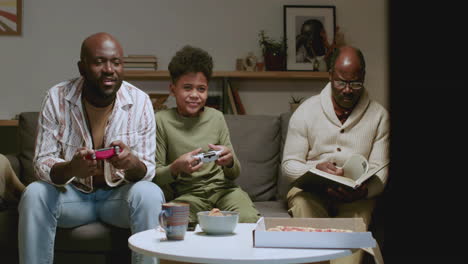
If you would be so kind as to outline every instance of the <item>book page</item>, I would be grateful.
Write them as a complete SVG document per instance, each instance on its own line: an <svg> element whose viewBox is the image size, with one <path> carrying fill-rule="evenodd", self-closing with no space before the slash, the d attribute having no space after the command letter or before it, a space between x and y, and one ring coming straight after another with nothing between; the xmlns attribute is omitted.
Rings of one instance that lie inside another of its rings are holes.
<svg viewBox="0 0 468 264"><path fill-rule="evenodd" d="M360 179L356 180L356 182L359 186L361 184L369 178L371 177L387 166L389 163L389 161L386 161L379 166L369 171L363 175L362 175Z"/></svg>
<svg viewBox="0 0 468 264"><path fill-rule="evenodd" d="M363 174L367 173L369 165L367 159L363 156L359 154L352 154L348 160L347 160L343 166L344 174L345 177L351 179L355 181L360 178Z"/></svg>
<svg viewBox="0 0 468 264"><path fill-rule="evenodd" d="M355 181L349 178L342 176L333 175L317 169L313 167L305 174L298 179L298 180L302 178L302 183L309 185L316 184L329 184L327 185L333 184L333 182L342 184L350 187L353 188L357 185ZM318 174L321 177L317 177ZM319 178L322 177L322 179Z"/></svg>

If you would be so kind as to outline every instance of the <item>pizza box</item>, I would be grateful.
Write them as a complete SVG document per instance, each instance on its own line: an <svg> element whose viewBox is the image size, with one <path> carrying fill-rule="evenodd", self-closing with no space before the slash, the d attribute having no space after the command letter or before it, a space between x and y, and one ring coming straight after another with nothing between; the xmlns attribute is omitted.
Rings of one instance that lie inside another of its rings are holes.
<svg viewBox="0 0 468 264"><path fill-rule="evenodd" d="M366 232L365 224L361 218L284 218L262 217L258 221L253 232L253 247L289 248L373 248L378 245L372 236L371 232ZM326 228L343 229L352 230L352 232L315 232L287 231L268 231L266 229L278 226L290 226L303 227Z"/></svg>

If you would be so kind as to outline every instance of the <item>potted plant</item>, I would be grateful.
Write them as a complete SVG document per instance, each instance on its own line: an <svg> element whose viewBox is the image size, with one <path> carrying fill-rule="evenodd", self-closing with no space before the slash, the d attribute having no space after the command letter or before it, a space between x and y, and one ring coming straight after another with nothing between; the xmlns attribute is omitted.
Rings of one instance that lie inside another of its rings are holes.
<svg viewBox="0 0 468 264"><path fill-rule="evenodd" d="M291 96L290 107L291 112L294 112L299 106L304 98L304 97L297 98L293 96Z"/></svg>
<svg viewBox="0 0 468 264"><path fill-rule="evenodd" d="M285 70L287 46L286 41L284 37L280 40L275 40L266 35L265 31L261 30L258 35L259 35L259 44L261 48L264 57L265 67L267 71L281 71Z"/></svg>

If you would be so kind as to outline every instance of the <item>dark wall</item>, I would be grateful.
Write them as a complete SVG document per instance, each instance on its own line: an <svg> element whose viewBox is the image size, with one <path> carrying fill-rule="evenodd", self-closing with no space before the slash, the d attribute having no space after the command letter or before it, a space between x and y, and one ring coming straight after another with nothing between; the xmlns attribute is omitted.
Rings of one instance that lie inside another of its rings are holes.
<svg viewBox="0 0 468 264"><path fill-rule="evenodd" d="M462 215L466 212L467 178L466 132L467 84L467 78L466 37L466 10L456 1L389 1L390 77L390 110L392 122L390 180L385 198L386 211L385 232L385 255L386 263L459 263L466 262L462 239L466 238L467 219Z"/></svg>

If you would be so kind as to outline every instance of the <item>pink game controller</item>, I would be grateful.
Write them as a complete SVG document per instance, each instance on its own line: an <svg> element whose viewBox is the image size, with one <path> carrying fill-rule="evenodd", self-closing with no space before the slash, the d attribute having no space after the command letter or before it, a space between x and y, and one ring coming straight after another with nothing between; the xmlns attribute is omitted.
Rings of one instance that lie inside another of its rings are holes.
<svg viewBox="0 0 468 264"><path fill-rule="evenodd" d="M111 147L100 149L95 150L94 154L87 155L85 159L100 160L107 159L117 155L120 153L120 149L119 146L115 146Z"/></svg>

